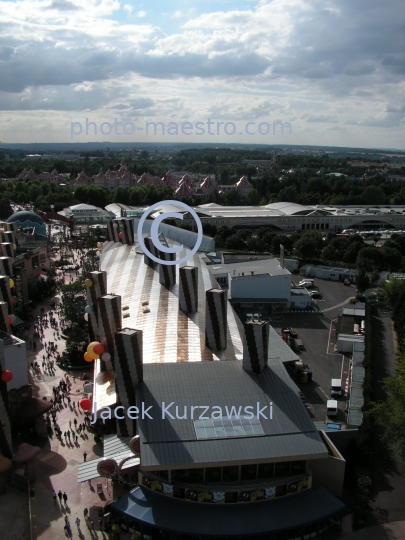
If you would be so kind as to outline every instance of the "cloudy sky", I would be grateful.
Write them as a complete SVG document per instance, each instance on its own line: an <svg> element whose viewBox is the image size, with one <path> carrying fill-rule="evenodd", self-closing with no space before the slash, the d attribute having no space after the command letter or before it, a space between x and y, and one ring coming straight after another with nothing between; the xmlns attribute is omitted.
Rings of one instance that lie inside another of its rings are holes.
<svg viewBox="0 0 405 540"><path fill-rule="evenodd" d="M126 141L269 143L328 145L405 149L405 0L175 0L169 2L151 0L140 2L109 0L38 0L0 1L0 142L13 142ZM152 127L146 135L146 122L163 122L166 133L154 136ZM292 133L286 128L281 136L279 124L273 134L273 122L290 122ZM90 127L86 136L86 119L96 125ZM180 126L190 121L183 133ZM196 122L203 122L197 133ZM122 131L125 121L128 134ZM169 122L173 129L167 134Z"/></svg>

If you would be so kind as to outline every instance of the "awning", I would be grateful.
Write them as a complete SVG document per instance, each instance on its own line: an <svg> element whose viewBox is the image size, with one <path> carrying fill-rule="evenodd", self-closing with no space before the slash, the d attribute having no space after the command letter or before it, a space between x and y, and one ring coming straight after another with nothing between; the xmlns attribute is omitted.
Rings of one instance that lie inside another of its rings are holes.
<svg viewBox="0 0 405 540"><path fill-rule="evenodd" d="M22 324L24 324L24 323L18 316L14 315L13 320L11 324L13 326L18 326Z"/></svg>
<svg viewBox="0 0 405 540"><path fill-rule="evenodd" d="M77 482L79 483L97 478L101 477L100 476L97 470L97 466L99 462L103 461L107 457L103 457L98 459L85 462L79 465L78 469L78 473ZM120 454L107 456L113 459L117 462L118 466L122 460L129 457L135 457L132 451ZM136 465L139 465L139 458L135 458L128 461L123 465L122 470L128 469Z"/></svg>
<svg viewBox="0 0 405 540"><path fill-rule="evenodd" d="M131 492L111 504L111 508L125 515L148 525L164 530L170 530L178 533L232 537L259 534L296 528L325 519L342 512L345 507L343 503L323 488L311 489L291 495L272 500L247 504L207 504L187 502L156 493L144 487L137 487Z"/></svg>

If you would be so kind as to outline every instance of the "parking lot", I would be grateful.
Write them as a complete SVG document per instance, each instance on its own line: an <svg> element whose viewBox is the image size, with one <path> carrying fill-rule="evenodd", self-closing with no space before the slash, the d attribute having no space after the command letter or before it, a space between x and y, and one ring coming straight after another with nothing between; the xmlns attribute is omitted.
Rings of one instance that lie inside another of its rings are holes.
<svg viewBox="0 0 405 540"><path fill-rule="evenodd" d="M356 294L355 285L345 286L340 282L328 281L314 278L314 282L323 296L323 301L317 301L316 305L324 314L318 311L308 312L307 311L284 314L283 321L272 320L271 324L279 333L283 327L291 327L297 331L299 337L306 349L298 354L304 363L308 364L313 373L312 381L306 384L299 384L293 374L294 381L312 406L310 413L315 421L322 421L326 420L344 422L344 412L347 397L344 393L346 380L348 376L349 358L341 354L333 354L333 345L335 338L335 327L332 322L342 313L342 307ZM326 412L326 400L331 399L330 392L331 378L342 380L343 395L339 398L332 398L339 400L339 415L327 419ZM300 280L298 276L294 276L293 281L297 284Z"/></svg>

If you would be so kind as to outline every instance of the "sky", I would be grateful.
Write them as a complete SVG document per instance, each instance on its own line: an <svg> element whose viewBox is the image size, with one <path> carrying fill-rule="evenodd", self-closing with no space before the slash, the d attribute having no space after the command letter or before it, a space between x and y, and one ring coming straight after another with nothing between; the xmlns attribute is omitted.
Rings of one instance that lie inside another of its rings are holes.
<svg viewBox="0 0 405 540"><path fill-rule="evenodd" d="M372 148L405 149L405 17L404 0L211 0L133 1L103 0L34 0L0 1L0 143L67 142L186 142L327 145Z"/></svg>

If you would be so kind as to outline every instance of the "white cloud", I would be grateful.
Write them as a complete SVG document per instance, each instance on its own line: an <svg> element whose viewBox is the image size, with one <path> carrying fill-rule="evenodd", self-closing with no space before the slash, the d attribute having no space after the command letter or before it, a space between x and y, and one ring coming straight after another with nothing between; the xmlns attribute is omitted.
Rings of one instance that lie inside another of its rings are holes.
<svg viewBox="0 0 405 540"><path fill-rule="evenodd" d="M335 132L335 144L346 144L333 124L354 126L351 135L365 142L379 139L379 135L398 138L397 147L404 146L398 131L403 127L405 82L405 60L403 42L404 14L402 0L392 0L389 9L379 0L355 3L348 0L282 0L249 2L247 9L220 9L215 12L206 11L196 16L184 9L167 14L168 29L140 21L151 13L127 3L120 7L118 0L19 0L14 3L0 0L0 16L3 23L0 29L0 110L48 114L54 106L54 111L121 111L126 114L199 117L207 115L253 121L275 115L296 123L295 133L305 132L322 143L325 131ZM182 27L172 29L173 19L181 19ZM22 123L24 116L15 113ZM215 6L232 6L226 2Z"/></svg>

